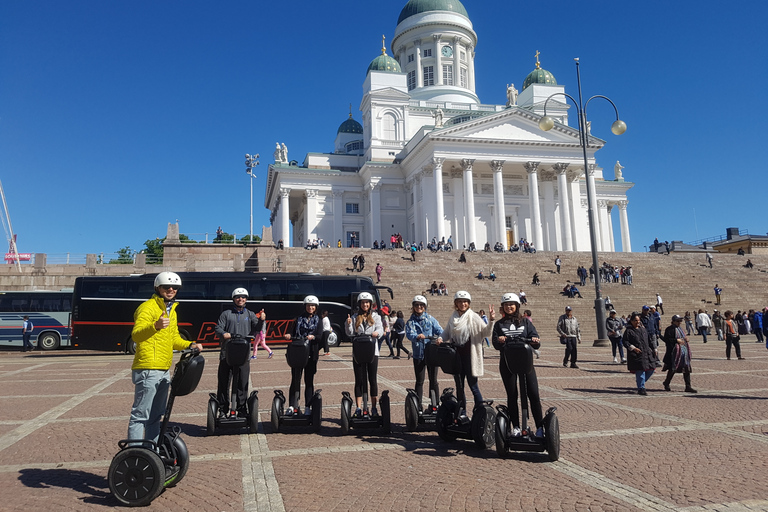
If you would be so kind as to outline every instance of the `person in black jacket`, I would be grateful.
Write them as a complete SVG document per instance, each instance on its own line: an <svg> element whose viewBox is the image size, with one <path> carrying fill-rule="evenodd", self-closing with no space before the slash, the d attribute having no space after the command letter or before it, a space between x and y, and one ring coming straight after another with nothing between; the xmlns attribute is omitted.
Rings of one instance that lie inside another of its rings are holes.
<svg viewBox="0 0 768 512"><path fill-rule="evenodd" d="M317 362L319 358L320 344L323 338L323 324L316 311L319 305L319 299L313 295L307 295L304 300L305 313L295 319L293 336L304 338L310 341L310 350L308 362L305 368L291 368L292 379L289 391L289 406L285 414L289 415L300 412L299 402L302 372L304 374L305 392L305 415L312 414L308 405L314 394L314 377L317 370ZM291 340L292 334L285 334L285 339Z"/></svg>
<svg viewBox="0 0 768 512"><path fill-rule="evenodd" d="M493 326L492 340L494 348L501 351L505 344L517 340L530 344L533 349L537 349L541 346L538 333L529 319L521 314L519 298L516 294L507 293L502 296L501 303L501 310L503 317ZM499 367L501 376L507 393L509 410L513 427L513 436L521 436L519 411L517 402L518 396L517 381L516 376L511 373L502 356ZM543 438L543 418L535 368L529 373L525 375L528 399L537 430L535 435Z"/></svg>
<svg viewBox="0 0 768 512"><path fill-rule="evenodd" d="M686 386L685 391L691 393L697 392L691 385L691 352L687 337L682 327L683 317L678 315L674 315L671 320L671 325L666 328L663 338L666 345L666 351L663 360L664 364L663 371L667 370L667 376L663 383L665 391L671 391L670 384L673 377L676 372L682 372Z"/></svg>
<svg viewBox="0 0 768 512"><path fill-rule="evenodd" d="M646 382L653 374L658 362L655 350L651 346L649 339L648 332L642 322L640 313L633 312L630 317L629 324L625 330L623 338L623 343L627 351L627 366L629 371L635 373L638 392L639 395L647 395L645 387Z"/></svg>

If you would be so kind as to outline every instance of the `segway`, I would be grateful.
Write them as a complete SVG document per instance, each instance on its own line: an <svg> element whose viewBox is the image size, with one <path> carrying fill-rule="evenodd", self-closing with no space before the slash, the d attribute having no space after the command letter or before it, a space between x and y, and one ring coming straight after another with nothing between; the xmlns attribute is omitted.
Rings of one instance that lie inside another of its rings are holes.
<svg viewBox="0 0 768 512"><path fill-rule="evenodd" d="M434 391L430 389L430 404L422 410L420 406L422 397L417 396L415 389L408 388L405 403L405 409L406 429L412 432L416 430L419 425L425 425L434 426L436 419L436 414L439 403L438 396ZM428 368L431 366L439 366L437 359L437 346L435 343L437 336L433 336L428 338L431 342L425 345L425 360Z"/></svg>
<svg viewBox="0 0 768 512"><path fill-rule="evenodd" d="M290 415L285 414L285 404L287 400L282 390L274 390L275 395L272 402L271 417L272 432L279 432L281 425L292 426L312 426L315 433L320 430L322 419L322 401L321 390L317 389L307 405L311 410L311 415L305 415L297 411ZM302 369L306 367L311 352L310 340L302 337L293 337L286 349L286 358L289 365L292 369Z"/></svg>
<svg viewBox="0 0 768 512"><path fill-rule="evenodd" d="M352 338L353 350L353 358L357 363L362 365L362 394L363 404L361 416L357 417L352 414L353 399L347 391L342 392L341 409L341 424L342 434L346 435L351 428L358 429L366 429L381 428L387 435L391 430L390 401L389 390L384 390L381 394L379 401L381 415L371 416L368 406L368 378L366 364L372 362L375 356L376 339L368 335L359 335Z"/></svg>
<svg viewBox="0 0 768 512"><path fill-rule="evenodd" d="M181 357L175 367L171 382L171 387L158 441L125 439L118 442L120 449L111 462L108 475L110 491L121 504L129 506L147 506L167 487L174 487L183 479L189 468L189 453L181 435L181 429L176 425L169 433L168 424L175 397L187 395L194 391L198 384L202 375L205 361L198 350L187 349L181 352Z"/></svg>
<svg viewBox="0 0 768 512"><path fill-rule="evenodd" d="M259 408L258 391L253 390L247 398L245 416L237 414L237 390L239 386L239 375L233 371L230 399L230 410L221 415L219 414L220 406L216 393L209 393L207 416L207 426L206 431L207 435L214 435L218 427L226 429L247 427L250 434L256 433L258 429L258 412ZM248 362L251 351L250 343L254 341L254 336L232 335L225 347L225 359L228 365L236 368L242 366Z"/></svg>
<svg viewBox="0 0 768 512"><path fill-rule="evenodd" d="M496 419L495 436L496 451L500 457L506 457L510 451L520 451L547 452L550 462L559 460L560 444L559 422L555 412L557 407L549 407L543 419L544 437L536 437L533 430L529 428L527 423L528 411L527 383L524 376L533 371L533 348L524 341L512 341L505 344L501 351L501 359L515 378L519 379L522 419L520 436L512 436L509 411L506 405L497 405L498 414Z"/></svg>
<svg viewBox="0 0 768 512"><path fill-rule="evenodd" d="M440 438L448 442L454 441L458 438L472 439L479 448L484 449L488 448L494 443L494 428L496 420L496 413L492 406L493 401L487 400L474 406L471 418L463 411L454 393L454 388L445 388L441 396L440 404L436 412L436 429ZM461 361L455 347L449 343L444 343L436 346L434 355L444 373L453 375L457 388L462 384L460 379Z"/></svg>

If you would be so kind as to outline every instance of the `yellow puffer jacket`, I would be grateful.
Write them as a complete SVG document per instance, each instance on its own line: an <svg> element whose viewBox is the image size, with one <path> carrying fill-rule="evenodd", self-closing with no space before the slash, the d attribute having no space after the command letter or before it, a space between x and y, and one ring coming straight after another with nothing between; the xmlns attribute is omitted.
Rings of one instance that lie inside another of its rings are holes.
<svg viewBox="0 0 768 512"><path fill-rule="evenodd" d="M154 293L152 298L141 304L134 313L134 325L131 336L136 343L136 350L132 370L168 370L172 364L173 350L182 350L188 348L191 342L180 338L175 310L178 304L173 302L169 316L170 324L167 328L159 330L155 329L154 324L165 311L165 304L163 298Z"/></svg>

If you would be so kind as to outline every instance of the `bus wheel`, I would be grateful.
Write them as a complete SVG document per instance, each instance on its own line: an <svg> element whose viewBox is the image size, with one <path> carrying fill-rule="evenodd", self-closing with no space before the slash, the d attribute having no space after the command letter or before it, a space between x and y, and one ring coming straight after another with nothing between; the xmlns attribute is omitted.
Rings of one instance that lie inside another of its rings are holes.
<svg viewBox="0 0 768 512"><path fill-rule="evenodd" d="M57 333L51 332L47 332L38 336L38 346L43 350L54 350L59 348L60 344L60 339Z"/></svg>
<svg viewBox="0 0 768 512"><path fill-rule="evenodd" d="M130 335L126 343L126 352L131 355L135 355L136 351L136 345L135 341L132 340L132 336L131 338Z"/></svg>

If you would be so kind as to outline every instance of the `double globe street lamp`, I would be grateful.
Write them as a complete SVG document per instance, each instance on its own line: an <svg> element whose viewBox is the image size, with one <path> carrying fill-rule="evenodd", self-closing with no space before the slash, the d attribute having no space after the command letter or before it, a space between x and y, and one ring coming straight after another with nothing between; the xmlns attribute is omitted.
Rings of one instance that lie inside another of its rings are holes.
<svg viewBox="0 0 768 512"><path fill-rule="evenodd" d="M254 239L253 232L253 179L257 177L254 172L254 168L259 165L259 154L250 155L246 153L245 158L246 172L249 176L250 188L250 234L249 243L253 243Z"/></svg>
<svg viewBox="0 0 768 512"><path fill-rule="evenodd" d="M583 154L585 174L589 172L589 164L587 154L588 135L587 128L586 108L593 99L600 98L608 101L614 108L616 115L616 120L611 127L611 131L616 135L622 135L627 129L626 123L619 119L618 110L615 104L608 97L601 95L592 96L583 104L582 99L582 94L580 78L579 58L575 58L578 89L578 101L566 93L556 93L548 97L544 105L544 114L539 123L540 130L547 131L551 130L555 125L554 119L546 114L547 104L551 98L562 95L572 100L578 110L580 142ZM592 260L595 279L595 311L598 335L593 346L603 346L608 344L604 302L601 296L601 284L598 264L597 243L597 222L596 213L593 208L593 203L595 199L595 193L593 185L587 174L586 184L589 228Z"/></svg>

